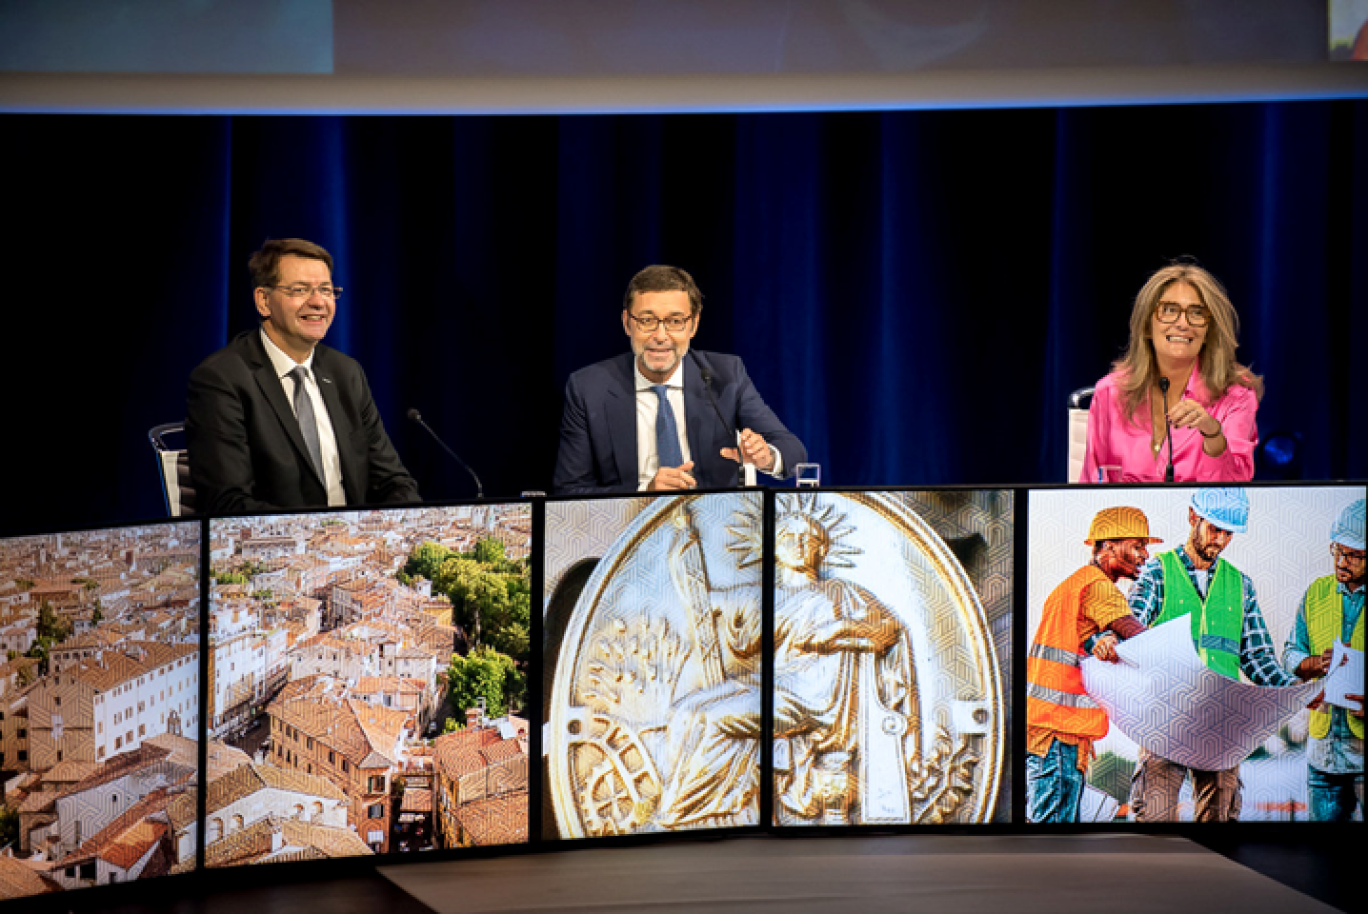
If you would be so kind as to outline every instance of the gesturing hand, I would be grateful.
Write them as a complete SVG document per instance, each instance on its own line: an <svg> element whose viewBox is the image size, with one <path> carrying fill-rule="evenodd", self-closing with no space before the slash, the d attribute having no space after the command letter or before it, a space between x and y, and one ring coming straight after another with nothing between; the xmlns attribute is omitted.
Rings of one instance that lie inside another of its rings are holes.
<svg viewBox="0 0 1368 914"><path fill-rule="evenodd" d="M660 467L648 486L648 491L658 491L692 489L696 487L696 481L689 471L694 467L694 461L688 461L678 467Z"/></svg>
<svg viewBox="0 0 1368 914"><path fill-rule="evenodd" d="M735 448L723 448L720 452L723 457L734 461L752 464L762 471L770 471L774 464L774 456L770 447L763 437L747 428L742 430L739 434L740 444L740 452Z"/></svg>

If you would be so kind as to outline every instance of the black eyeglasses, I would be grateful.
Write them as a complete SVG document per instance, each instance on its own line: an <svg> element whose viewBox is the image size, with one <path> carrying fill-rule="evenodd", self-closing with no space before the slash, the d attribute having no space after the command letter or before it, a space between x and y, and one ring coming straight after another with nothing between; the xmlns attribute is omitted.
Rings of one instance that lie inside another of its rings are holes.
<svg viewBox="0 0 1368 914"><path fill-rule="evenodd" d="M629 318L642 330L646 332L654 332L662 323L669 332L678 332L684 330L693 319L693 314L686 317L676 315L662 319L651 315L647 315L639 317L628 312Z"/></svg>
<svg viewBox="0 0 1368 914"><path fill-rule="evenodd" d="M1204 304L1196 303L1184 306L1175 302L1161 301L1155 305L1155 315L1160 322L1166 324L1176 323L1180 316L1185 315L1189 325L1195 327L1204 327L1209 321L1209 310Z"/></svg>
<svg viewBox="0 0 1368 914"><path fill-rule="evenodd" d="M342 287L328 284L323 284L316 286L312 286L305 284L293 284L267 287L281 292L292 299L306 299L310 297L316 292L325 299L335 300L340 297L343 291Z"/></svg>

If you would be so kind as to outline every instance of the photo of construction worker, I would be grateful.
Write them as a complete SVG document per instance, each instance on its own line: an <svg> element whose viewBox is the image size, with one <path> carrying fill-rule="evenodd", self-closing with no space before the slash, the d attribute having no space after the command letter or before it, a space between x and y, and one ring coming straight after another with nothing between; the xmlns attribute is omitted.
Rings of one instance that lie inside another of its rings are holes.
<svg viewBox="0 0 1368 914"><path fill-rule="evenodd" d="M1321 726L1303 704L1263 725L1234 725L1224 718L1198 733L1191 730L1198 711L1212 707L1208 695L1167 685L1165 653L1156 668L1127 666L1128 639L1154 644L1148 630L1176 620L1190 620L1191 635L1163 641L1168 651L1192 649L1186 662L1215 682L1255 691L1297 685L1314 676L1297 669L1306 657L1325 653L1311 633L1296 664L1279 657L1278 647L1296 641L1296 622L1310 582L1326 575L1326 534L1351 502L1363 499L1363 486L1311 486L1109 489L1105 492L1066 489L1031 492L1028 510L1027 632L1032 646L1028 663L1028 723L1025 736L1028 782L1028 819L1041 822L1091 820L1087 794L1078 820L1067 818L1076 808L1062 784L1073 773L1050 764L1048 750L1061 739L1046 735L1047 724L1064 719L1041 700L1050 684L1032 675L1050 669L1036 658L1065 649L1058 619L1046 626L1046 617L1062 612L1070 577L1080 575L1078 542L1090 538L1101 513L1122 504L1146 518L1145 535L1170 547L1143 561L1132 582L1121 574L1107 583L1123 595L1134 623L1099 622L1072 646L1089 682L1088 669L1137 669L1156 691L1133 699L1145 719L1139 732L1113 714L1067 716L1092 728L1077 754L1058 748L1056 755L1071 755L1086 792L1099 791L1115 800L1114 820L1153 821L1306 820L1312 816L1308 780L1311 741ZM1163 731L1163 738L1198 745L1241 745L1238 764L1213 772L1179 765L1137 744L1162 745L1148 729ZM1336 571L1351 567L1357 553L1337 539ZM1353 631L1337 616L1326 623L1352 648ZM1348 625L1361 624L1362 588L1359 584L1357 610ZM1122 663L1100 663L1118 651ZM1076 708L1090 698L1084 685ZM1327 735L1332 735L1336 713L1332 709ZM1341 722L1353 739L1348 713ZM1361 779L1355 796L1361 812Z"/></svg>
<svg viewBox="0 0 1368 914"><path fill-rule="evenodd" d="M1026 737L1027 811L1028 821L1044 823L1077 822L1094 741L1106 735L1109 725L1105 712L1084 693L1080 664L1089 653L1109 662L1117 662L1116 642L1139 633L1144 627L1134 618L1116 581L1123 579L1133 580L1148 557L1148 546L1162 541L1149 535L1148 518L1137 508L1120 506L1102 509L1094 517L1083 545L1091 547L1091 561L1068 576L1047 598L1029 650L1027 662L1027 733Z"/></svg>
<svg viewBox="0 0 1368 914"><path fill-rule="evenodd" d="M1147 627L1183 617L1191 617L1194 646L1205 664L1218 674L1238 680L1242 674L1257 686L1290 686L1300 678L1280 666L1251 578L1221 556L1235 535L1248 532L1250 511L1249 493L1241 487L1201 488L1193 494L1188 513L1189 534L1181 547L1152 558L1141 571L1129 601L1134 616ZM1214 772L1188 768L1143 749L1132 786L1131 805L1136 822L1164 822L1177 820L1178 795L1186 779L1190 776L1194 793L1194 821L1221 822L1238 820L1242 801L1239 766Z"/></svg>
<svg viewBox="0 0 1368 914"><path fill-rule="evenodd" d="M1368 556L1365 552L1365 499L1358 499L1344 508L1330 529L1330 551L1334 573L1316 578L1304 594L1283 653L1284 666L1304 679L1319 678L1331 672L1336 641L1362 654L1364 647L1365 576L1368 571ZM1363 821L1363 749L1364 727L1363 691L1361 678L1357 691L1346 690L1345 698L1358 708L1341 707L1318 699L1310 708L1307 753L1309 812L1312 821Z"/></svg>

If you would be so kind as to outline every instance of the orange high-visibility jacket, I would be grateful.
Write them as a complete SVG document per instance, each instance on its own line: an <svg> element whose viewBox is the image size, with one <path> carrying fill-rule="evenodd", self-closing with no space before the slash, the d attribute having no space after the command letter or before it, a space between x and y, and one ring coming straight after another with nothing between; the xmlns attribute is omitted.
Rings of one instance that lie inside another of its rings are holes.
<svg viewBox="0 0 1368 914"><path fill-rule="evenodd" d="M1099 739L1107 733L1109 725L1106 715L1084 692L1080 664L1086 656L1079 641L1079 617L1083 592L1094 583L1110 581L1100 569L1090 564L1073 573L1049 595L1027 662L1027 726L1044 728L1091 739Z"/></svg>

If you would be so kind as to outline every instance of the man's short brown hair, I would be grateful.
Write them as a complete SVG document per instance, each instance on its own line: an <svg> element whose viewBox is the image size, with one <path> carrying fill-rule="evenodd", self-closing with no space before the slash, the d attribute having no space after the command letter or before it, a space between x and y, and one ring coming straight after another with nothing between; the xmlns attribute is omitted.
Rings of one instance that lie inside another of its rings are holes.
<svg viewBox="0 0 1368 914"><path fill-rule="evenodd" d="M333 259L329 252L319 245L302 239L293 238L266 241L260 250L254 253L249 260L249 268L251 272L254 288L267 288L277 285L279 281L279 265L282 257L292 255L322 261L332 273Z"/></svg>
<svg viewBox="0 0 1368 914"><path fill-rule="evenodd" d="M639 293L656 292L683 291L687 293L690 301L692 315L697 315L701 310L703 296L689 273L681 268L665 265L653 265L645 268L635 275L629 283L623 301L623 308L630 311L634 296Z"/></svg>

